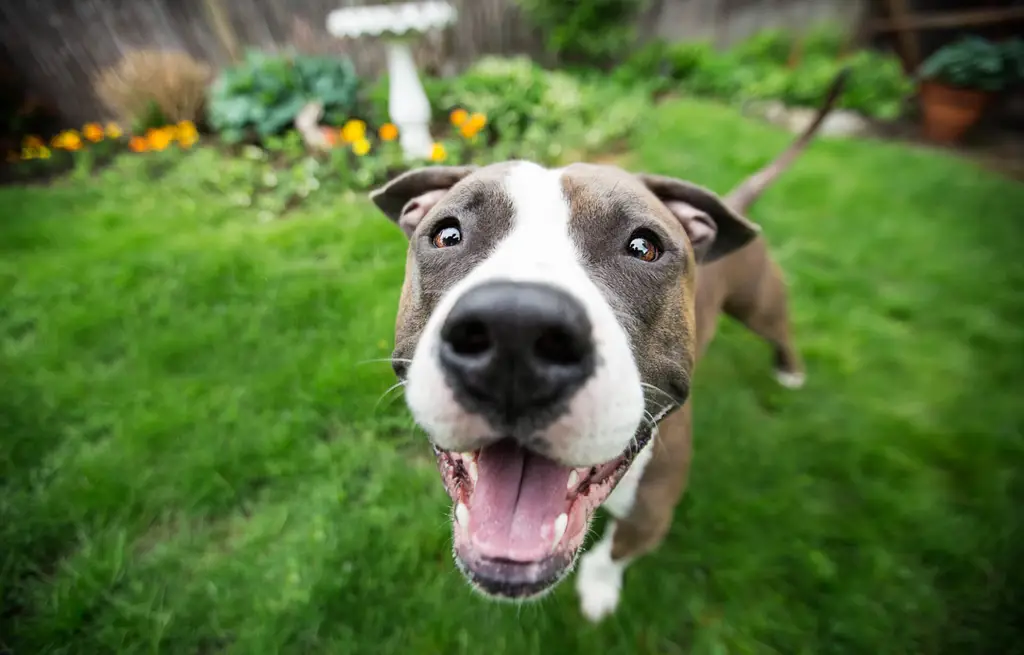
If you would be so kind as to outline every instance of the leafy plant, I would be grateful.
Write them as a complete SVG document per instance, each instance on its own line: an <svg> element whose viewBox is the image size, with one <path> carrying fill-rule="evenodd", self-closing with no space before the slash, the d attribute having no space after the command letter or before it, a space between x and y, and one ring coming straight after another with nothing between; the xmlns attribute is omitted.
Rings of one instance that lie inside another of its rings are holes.
<svg viewBox="0 0 1024 655"><path fill-rule="evenodd" d="M629 89L600 77L581 77L558 71L546 71L528 59L521 57L506 59L487 56L462 75L451 80L441 94L439 106L460 107L487 115L486 133L482 137L490 147L505 147L514 156L549 162L557 160L567 149L594 148L627 135L638 123L650 101L641 87Z"/></svg>
<svg viewBox="0 0 1024 655"><path fill-rule="evenodd" d="M198 121L203 111L207 88L213 75L211 68L184 52L141 49L128 52L118 64L103 71L94 82L94 88L98 97L123 123L140 131L165 124L183 121Z"/></svg>
<svg viewBox="0 0 1024 655"><path fill-rule="evenodd" d="M822 22L813 26L804 33L800 40L800 52L802 57L811 58L836 58L840 57L847 39L847 34L843 27L835 23L829 22Z"/></svg>
<svg viewBox="0 0 1024 655"><path fill-rule="evenodd" d="M692 93L727 100L736 97L744 87L756 78L751 66L744 66L739 56L731 53L716 53L701 62L685 80L685 88Z"/></svg>
<svg viewBox="0 0 1024 655"><path fill-rule="evenodd" d="M878 119L893 120L902 113L904 103L913 90L913 83L905 73L900 59L893 54L864 50L852 55L842 62L851 69L845 89L839 103L841 106Z"/></svg>
<svg viewBox="0 0 1024 655"><path fill-rule="evenodd" d="M241 65L224 70L212 86L209 103L209 119L211 126L229 142L241 141L253 132L261 138L280 133L292 124L296 116L308 102L317 101L323 104L325 123L338 124L351 114L356 104L358 79L349 59L288 54L280 55L249 51Z"/></svg>
<svg viewBox="0 0 1024 655"><path fill-rule="evenodd" d="M1007 74L1010 78L1008 86L1018 85L1024 83L1024 39L1018 37L1005 42L1002 46L1003 53Z"/></svg>
<svg viewBox="0 0 1024 655"><path fill-rule="evenodd" d="M548 50L560 59L571 62L604 65L620 57L636 39L635 20L646 4L646 0L518 0L519 5L532 23L544 34Z"/></svg>
<svg viewBox="0 0 1024 655"><path fill-rule="evenodd" d="M765 29L742 41L733 48L732 52L739 62L746 64L757 64L764 65L768 64L785 65L793 49L793 38L786 31L779 29Z"/></svg>
<svg viewBox="0 0 1024 655"><path fill-rule="evenodd" d="M953 86L992 92L1000 91L1018 80L1018 70L1002 46L990 40L976 36L967 36L946 45L936 51L921 64L919 74L922 79L933 80Z"/></svg>

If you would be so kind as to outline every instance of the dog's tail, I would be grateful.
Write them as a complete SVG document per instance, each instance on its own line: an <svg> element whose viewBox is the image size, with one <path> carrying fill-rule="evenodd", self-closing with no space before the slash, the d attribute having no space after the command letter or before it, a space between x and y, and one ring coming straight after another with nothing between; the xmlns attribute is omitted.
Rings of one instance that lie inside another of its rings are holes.
<svg viewBox="0 0 1024 655"><path fill-rule="evenodd" d="M725 196L725 205L742 214L748 209L774 180L791 165L813 139L815 134L833 108L843 89L850 73L849 68L844 68L833 80L828 90L824 101L813 121L795 141L772 162L743 181Z"/></svg>

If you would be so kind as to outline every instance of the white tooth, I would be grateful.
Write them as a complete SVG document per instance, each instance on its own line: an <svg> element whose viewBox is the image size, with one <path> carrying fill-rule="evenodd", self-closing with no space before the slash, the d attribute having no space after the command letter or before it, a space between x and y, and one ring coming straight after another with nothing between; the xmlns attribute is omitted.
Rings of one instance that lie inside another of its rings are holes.
<svg viewBox="0 0 1024 655"><path fill-rule="evenodd" d="M464 528L468 528L469 524L470 514L468 507L463 503L459 502L456 507L455 514L457 522Z"/></svg>
<svg viewBox="0 0 1024 655"><path fill-rule="evenodd" d="M566 513L561 513L556 519L554 523L554 532L553 549L558 546L565 534L568 522L568 517Z"/></svg>
<svg viewBox="0 0 1024 655"><path fill-rule="evenodd" d="M478 476L478 469L475 460L468 460L467 465L467 470L470 478L473 483L477 482Z"/></svg>
<svg viewBox="0 0 1024 655"><path fill-rule="evenodd" d="M579 476L576 470L572 470L570 473L567 484L567 489L572 490L578 485L579 481Z"/></svg>

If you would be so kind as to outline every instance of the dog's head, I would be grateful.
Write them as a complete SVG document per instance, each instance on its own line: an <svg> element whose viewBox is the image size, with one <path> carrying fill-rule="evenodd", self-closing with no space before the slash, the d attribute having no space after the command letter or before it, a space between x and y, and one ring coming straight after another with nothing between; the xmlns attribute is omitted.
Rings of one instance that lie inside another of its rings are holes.
<svg viewBox="0 0 1024 655"><path fill-rule="evenodd" d="M397 322L393 362L414 417L431 438L446 489L453 500L454 553L460 568L479 589L492 596L526 598L545 592L571 570L593 514L651 438L657 421L687 399L695 353L694 295L696 263L711 261L749 242L758 230L709 191L677 179L630 174L618 168L578 164L553 171L525 161L483 167L430 167L405 173L371 195L376 205L407 234L410 244Z"/></svg>

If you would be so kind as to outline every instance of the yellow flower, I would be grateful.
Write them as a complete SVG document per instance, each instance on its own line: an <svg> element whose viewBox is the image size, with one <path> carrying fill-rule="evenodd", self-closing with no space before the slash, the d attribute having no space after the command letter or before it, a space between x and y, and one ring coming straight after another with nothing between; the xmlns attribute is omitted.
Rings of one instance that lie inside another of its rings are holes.
<svg viewBox="0 0 1024 655"><path fill-rule="evenodd" d="M438 163L442 162L446 159L447 155L446 151L443 145L439 143L434 143L431 150L429 157L431 161Z"/></svg>
<svg viewBox="0 0 1024 655"><path fill-rule="evenodd" d="M158 151L162 151L168 147L174 137L167 128L160 128L158 129L151 129L147 131L146 136L147 143L150 149Z"/></svg>
<svg viewBox="0 0 1024 655"><path fill-rule="evenodd" d="M197 142L199 138L198 132L194 124L190 121L182 121L177 124L177 138L181 146L185 148L189 148Z"/></svg>
<svg viewBox="0 0 1024 655"><path fill-rule="evenodd" d="M144 137L139 136L135 136L130 139L129 144L129 148L134 152L144 152L149 149L149 145L147 141Z"/></svg>
<svg viewBox="0 0 1024 655"><path fill-rule="evenodd" d="M102 140L104 136L104 130L102 126L97 123L90 123L83 126L82 134L91 142L98 142Z"/></svg>
<svg viewBox="0 0 1024 655"><path fill-rule="evenodd" d="M487 123L487 119L485 115L481 113L474 113L470 115L468 120L468 124L473 125L478 131L484 128Z"/></svg>
<svg viewBox="0 0 1024 655"><path fill-rule="evenodd" d="M367 154L370 150L371 146L370 142L364 138L360 138L353 143L352 148L354 153L358 156L363 156Z"/></svg>
<svg viewBox="0 0 1024 655"><path fill-rule="evenodd" d="M398 136L398 129L393 123L386 123L379 128L379 136L382 140L387 142L394 141Z"/></svg>
<svg viewBox="0 0 1024 655"><path fill-rule="evenodd" d="M25 160L29 160L37 158L37 153L38 149L31 147L24 147L21 152L21 159Z"/></svg>
<svg viewBox="0 0 1024 655"><path fill-rule="evenodd" d="M43 146L38 149L38 154L39 158L44 159L49 159L51 156L51 150L45 146Z"/></svg>
<svg viewBox="0 0 1024 655"><path fill-rule="evenodd" d="M344 141L348 143L354 143L365 138L366 130L366 124L362 121L358 119L351 119L346 122L342 128L341 134Z"/></svg>
<svg viewBox="0 0 1024 655"><path fill-rule="evenodd" d="M76 130L67 130L59 134L52 140L51 145L54 147L70 151L76 151L81 149L82 145L82 141L80 136Z"/></svg>
<svg viewBox="0 0 1024 655"><path fill-rule="evenodd" d="M454 126L459 127L465 123L469 117L468 112L464 109L459 108L452 111L450 115L450 121Z"/></svg>
<svg viewBox="0 0 1024 655"><path fill-rule="evenodd" d="M113 139L117 139L123 135L123 131L115 122L111 122L106 124L106 133L107 137Z"/></svg>
<svg viewBox="0 0 1024 655"><path fill-rule="evenodd" d="M461 135L466 139L470 139L475 136L479 131L471 122L466 122L461 126L459 130Z"/></svg>
<svg viewBox="0 0 1024 655"><path fill-rule="evenodd" d="M25 137L22 144L24 148L40 148L44 146L43 140L37 136L31 135Z"/></svg>

